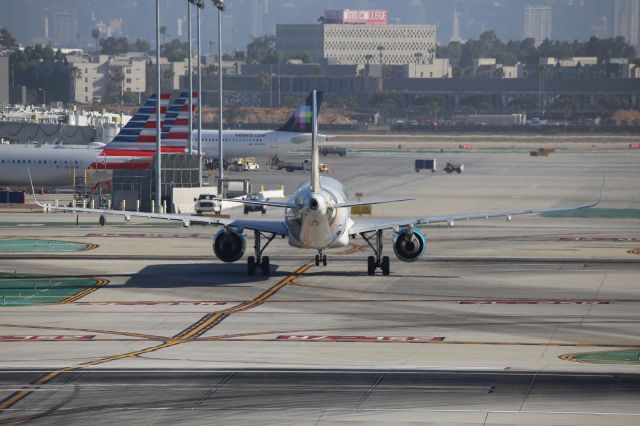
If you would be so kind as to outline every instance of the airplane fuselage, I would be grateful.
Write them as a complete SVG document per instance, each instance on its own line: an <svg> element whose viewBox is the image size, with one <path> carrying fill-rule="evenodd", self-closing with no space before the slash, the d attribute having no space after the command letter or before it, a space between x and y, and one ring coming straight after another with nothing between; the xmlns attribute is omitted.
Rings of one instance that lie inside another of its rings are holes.
<svg viewBox="0 0 640 426"><path fill-rule="evenodd" d="M287 208L285 212L285 222L287 226L289 244L294 247L321 250L346 246L349 242L349 230L353 224L349 208L335 208L335 204L347 202L349 197L345 188L341 183L334 179L326 177L320 177L321 189L317 193L311 190L309 181L302 184L295 192L290 199L290 203L295 204L296 208Z"/></svg>
<svg viewBox="0 0 640 426"><path fill-rule="evenodd" d="M310 147L311 134L305 133L278 131L250 130L223 130L223 157L228 158L247 156L257 156L290 152L305 146ZM212 158L218 158L219 141L219 132L216 130L203 130L201 135L203 150L206 156ZM197 131L193 131L192 135L193 147L197 150ZM320 134L318 138L322 141L326 140L326 136Z"/></svg>
<svg viewBox="0 0 640 426"><path fill-rule="evenodd" d="M80 146L50 145L0 145L0 185L9 186L29 185L27 169L31 171L34 186L70 186L74 175L92 169L102 169L127 168L126 157L119 156L117 167L109 162L109 156L101 155L104 148ZM224 148L224 158L247 156L256 156L288 152L304 144L310 145L310 134L274 131L234 131L228 130L223 132ZM202 132L203 151L207 157L218 158L218 131L206 130ZM138 168L149 166L137 162L131 166ZM197 148L197 132L194 132L194 148ZM137 157L131 157L132 161Z"/></svg>

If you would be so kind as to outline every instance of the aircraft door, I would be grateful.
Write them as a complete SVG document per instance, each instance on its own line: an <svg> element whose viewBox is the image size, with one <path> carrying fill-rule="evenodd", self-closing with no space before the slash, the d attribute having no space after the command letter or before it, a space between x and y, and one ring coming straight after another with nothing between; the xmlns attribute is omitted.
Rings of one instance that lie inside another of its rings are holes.
<svg viewBox="0 0 640 426"><path fill-rule="evenodd" d="M273 149L275 149L279 148L279 141L277 135L273 133L270 133L265 136L269 139L269 147Z"/></svg>

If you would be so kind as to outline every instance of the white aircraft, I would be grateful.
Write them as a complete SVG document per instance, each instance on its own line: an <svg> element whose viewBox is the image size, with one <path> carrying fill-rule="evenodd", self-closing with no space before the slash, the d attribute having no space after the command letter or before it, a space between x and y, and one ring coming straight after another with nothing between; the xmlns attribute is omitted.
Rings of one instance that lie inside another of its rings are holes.
<svg viewBox="0 0 640 426"><path fill-rule="evenodd" d="M92 146L39 145L0 145L0 186L25 186L30 183L26 171L30 169L34 186L69 186L73 175L80 176L88 170L149 169L156 147L156 121L155 108L155 95L148 100L109 144L100 147ZM223 132L225 156L232 157L252 156L290 152L311 139L311 107L310 94L283 126L275 131L227 130ZM186 152L188 136L188 93L182 93L169 105L169 94L161 94L162 153ZM218 158L218 131L206 130L202 132L203 150L206 156Z"/></svg>
<svg viewBox="0 0 640 426"><path fill-rule="evenodd" d="M250 220L215 218L177 214L161 214L69 207L55 207L49 204L37 204L46 209L55 209L77 213L101 213L100 223L104 224L104 215L122 216L127 220L133 217L179 221L188 226L195 223L224 226L213 238L213 249L216 256L224 262L236 262L244 255L246 246L244 231L253 231L255 240L254 255L248 257L247 270L250 275L254 275L258 267L264 275L270 274L270 260L262 254L270 242L277 237L287 237L290 246L317 251L314 264L327 264L325 250L347 246L351 239L359 235L368 243L375 254L367 260L367 273L372 276L379 267L384 275L390 275L390 261L388 256L383 256L383 231L393 229L393 251L400 260L406 262L414 262L425 253L426 237L416 226L445 222L451 225L457 220L481 219L495 217L505 217L510 220L513 215L519 215L590 208L598 204L602 198L604 182L597 202L572 207L484 212L441 216L428 216L399 219L372 219L356 223L350 216L349 207L366 204L376 204L409 200L403 199L380 201L350 201L346 190L342 184L334 179L320 175L315 96L313 91L312 96L313 125L312 130L312 167L310 181L303 182L287 202L267 201L232 200L246 204L284 208L284 215L282 220ZM262 246L261 238L266 238L266 243Z"/></svg>
<svg viewBox="0 0 640 426"><path fill-rule="evenodd" d="M310 93L306 99L294 112L285 124L276 130L223 130L222 134L224 150L223 154L225 158L241 157L249 155L254 156L290 152L304 144L308 144L311 140L312 120L311 113L312 109ZM207 157L218 159L219 134L218 130L203 130L201 135L203 149ZM192 133L193 147L197 142L197 130ZM322 100L322 92L319 92L317 100L318 111ZM328 140L327 135L318 135L318 139L323 142ZM185 121L182 125L189 125Z"/></svg>

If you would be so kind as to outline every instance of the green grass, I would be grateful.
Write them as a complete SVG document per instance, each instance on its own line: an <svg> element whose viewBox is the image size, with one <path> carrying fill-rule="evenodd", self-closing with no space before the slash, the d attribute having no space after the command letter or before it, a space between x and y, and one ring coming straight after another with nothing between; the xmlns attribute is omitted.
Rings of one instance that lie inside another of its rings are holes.
<svg viewBox="0 0 640 426"><path fill-rule="evenodd" d="M588 209L584 209L559 212L548 212L540 214L544 217L559 218L569 218L567 217L576 218L640 218L640 209L624 209L602 208L592 208Z"/></svg>

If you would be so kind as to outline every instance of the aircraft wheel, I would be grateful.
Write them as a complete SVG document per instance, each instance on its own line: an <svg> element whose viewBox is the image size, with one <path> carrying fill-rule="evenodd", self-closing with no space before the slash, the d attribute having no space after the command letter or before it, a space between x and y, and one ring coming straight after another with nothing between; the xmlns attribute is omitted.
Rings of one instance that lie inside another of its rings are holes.
<svg viewBox="0 0 640 426"><path fill-rule="evenodd" d="M388 256L383 256L382 258L381 267L383 275L388 276L390 273L390 260Z"/></svg>
<svg viewBox="0 0 640 426"><path fill-rule="evenodd" d="M320 262L320 256L316 254L315 257L315 266L319 266Z"/></svg>
<svg viewBox="0 0 640 426"><path fill-rule="evenodd" d="M244 213L245 215L248 214L248 208L245 207L244 209Z"/></svg>
<svg viewBox="0 0 640 426"><path fill-rule="evenodd" d="M264 208L262 208L262 214L266 214L266 209Z"/></svg>
<svg viewBox="0 0 640 426"><path fill-rule="evenodd" d="M247 271L248 275L255 275L256 267L255 257L253 256L249 256L248 258L247 267Z"/></svg>
<svg viewBox="0 0 640 426"><path fill-rule="evenodd" d="M105 226L106 222L106 217L104 215L100 215L99 220L99 225L101 226Z"/></svg>
<svg viewBox="0 0 640 426"><path fill-rule="evenodd" d="M322 258L322 262L323 266L327 266L327 259L326 255L323 255Z"/></svg>
<svg viewBox="0 0 640 426"><path fill-rule="evenodd" d="M262 259L260 266L262 274L263 275L269 275L270 273L270 260L268 256L263 256Z"/></svg>
<svg viewBox="0 0 640 426"><path fill-rule="evenodd" d="M369 256L367 260L367 269L368 275L372 276L373 275L375 274L376 266L376 264L374 256Z"/></svg>

